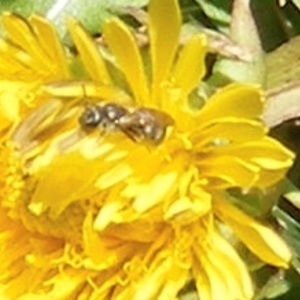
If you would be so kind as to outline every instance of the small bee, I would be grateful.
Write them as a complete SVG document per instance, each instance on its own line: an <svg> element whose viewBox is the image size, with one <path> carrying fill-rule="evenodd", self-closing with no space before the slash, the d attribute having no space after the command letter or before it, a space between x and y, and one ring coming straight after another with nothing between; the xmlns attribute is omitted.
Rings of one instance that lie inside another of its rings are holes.
<svg viewBox="0 0 300 300"><path fill-rule="evenodd" d="M90 131L98 127L107 132L118 130L122 132L135 142L147 142L154 145L157 145L161 143L165 136L167 127L174 123L173 119L165 113L151 108L139 108L131 112L122 106L114 103L107 103L102 106L98 105L88 105L85 110L78 120L82 128L86 131Z"/></svg>

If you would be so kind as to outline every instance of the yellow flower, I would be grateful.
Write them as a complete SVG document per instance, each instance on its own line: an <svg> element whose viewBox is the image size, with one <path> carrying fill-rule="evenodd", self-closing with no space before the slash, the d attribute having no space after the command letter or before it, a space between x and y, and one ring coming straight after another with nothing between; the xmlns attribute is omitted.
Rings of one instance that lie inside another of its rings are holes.
<svg viewBox="0 0 300 300"><path fill-rule="evenodd" d="M6 39L0 39L0 91L1 97L0 101L1 113L0 131L6 129L14 123L17 123L30 109L38 104L36 95L39 85L50 81L66 79L69 77L68 64L63 49L52 25L43 18L36 16L31 17L27 21L17 16L10 13L5 13L2 17L2 24L7 34Z"/></svg>
<svg viewBox="0 0 300 300"><path fill-rule="evenodd" d="M204 62L206 43L204 36L196 35L180 48L178 43L181 21L177 0L150 0L149 11L150 56L139 49L129 28L116 18L108 21L104 29L104 37L110 51L100 52L77 22L69 21L70 32L91 81L67 83L57 81L48 86L41 77L40 88L52 94L46 102L46 94L35 93L36 103L42 103L21 121L3 144L0 154L3 173L1 184L0 228L1 259L0 292L1 299L175 299L182 288L189 282L193 282L202 300L234 299L252 299L253 287L246 264L223 235L220 226L228 225L246 246L265 263L287 268L292 254L280 237L268 227L259 223L229 202L226 192L228 188L239 188L246 191L254 187L263 188L272 185L282 178L292 163L293 155L279 143L267 136L267 131L259 118L263 108L263 99L258 87L238 84L229 85L215 93L201 109L190 109L189 97L205 73ZM87 130L87 120L81 116L89 109L78 96L80 91L91 98L86 99L98 114L110 100L126 110L117 123L110 123ZM151 117L149 123L135 119L141 116ZM149 124L154 126L154 135L145 130Z"/></svg>

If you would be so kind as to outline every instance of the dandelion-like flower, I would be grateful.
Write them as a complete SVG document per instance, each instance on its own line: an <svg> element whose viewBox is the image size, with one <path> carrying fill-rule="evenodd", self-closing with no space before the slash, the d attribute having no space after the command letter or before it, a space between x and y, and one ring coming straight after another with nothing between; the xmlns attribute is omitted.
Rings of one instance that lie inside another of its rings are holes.
<svg viewBox="0 0 300 300"><path fill-rule="evenodd" d="M22 120L6 126L8 133L2 140L1 159L2 167L0 221L1 262L0 295L4 299L174 299L188 282L193 282L201 299L251 299L253 295L252 283L245 263L231 244L224 237L220 228L225 223L244 244L265 263L280 267L288 267L291 254L284 242L269 228L246 214L229 201L226 191L230 188L250 189L268 187L282 178L292 163L293 155L279 143L267 136L267 130L259 118L263 108L262 94L257 86L233 84L221 89L213 95L201 109L190 108L189 97L204 75L205 39L202 35L196 35L179 48L180 12L176 0L152 0L149 5L149 29L150 55L140 50L129 28L118 19L111 19L105 25L103 35L108 48L100 52L90 38L76 21L69 21L69 28L89 80L67 84L64 80L73 76L64 68L54 76L35 73L30 81L35 83L33 106L17 116ZM54 64L50 42L60 49L56 38L44 42L41 31L53 32L46 20L38 24L28 21L35 30L35 39L39 42L33 48L29 65L41 71L40 64L35 63L43 49ZM32 35L22 34L24 22L12 15L6 17L10 34L18 44L30 43ZM125 109L115 123L111 118L104 124L91 117L90 112L101 114L108 103ZM27 84L27 68L16 67L16 72L4 78L0 83ZM3 47L8 62L15 62L19 56ZM67 67L65 56L60 52L60 63ZM1 95L2 106L9 107L9 102ZM12 98L15 103L22 102L15 94ZM86 99L79 98L78 91L84 92Z"/></svg>

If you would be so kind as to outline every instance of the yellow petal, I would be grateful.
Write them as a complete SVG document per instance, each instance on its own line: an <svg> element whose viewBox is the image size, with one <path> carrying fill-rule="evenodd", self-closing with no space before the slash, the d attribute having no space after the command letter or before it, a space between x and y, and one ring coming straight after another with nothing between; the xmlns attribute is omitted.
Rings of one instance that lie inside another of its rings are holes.
<svg viewBox="0 0 300 300"><path fill-rule="evenodd" d="M294 154L278 142L271 138L264 136L256 140L251 135L251 139L245 140L244 143L238 144L231 144L224 147L215 147L214 152L219 155L229 155L239 157L245 160L256 162L260 167L269 169L273 170L278 168L289 167L292 163L293 157L294 159ZM264 165L264 158L266 163ZM274 162L274 164L271 163Z"/></svg>
<svg viewBox="0 0 300 300"><path fill-rule="evenodd" d="M43 295L32 294L34 295L33 297L31 293L27 294L24 298L24 300L32 300L30 299L37 300L62 299L72 299L76 293L77 291L78 285L82 284L82 276L79 276L73 273L69 274L65 274L62 272L50 278L51 279L46 281L47 285L48 286L53 288L47 294ZM27 295L29 296L27 299ZM22 298L19 300L23 300Z"/></svg>
<svg viewBox="0 0 300 300"><path fill-rule="evenodd" d="M201 251L202 249L196 245L193 249L195 255L200 261L195 261L196 265L198 264L201 266L197 267L201 270L194 269L198 271L195 275L196 275L196 283L199 295L202 298L201 292L202 288L202 284L205 285L204 290L204 297L207 297L207 299L214 300L224 299L233 300L229 293L228 288L225 283L224 276L221 275L218 269L213 265L211 263L207 258L205 252Z"/></svg>
<svg viewBox="0 0 300 300"><path fill-rule="evenodd" d="M201 267L198 267L195 263L195 265L192 270L193 276L195 279L195 283L196 285L198 298L204 300L212 300L211 289L209 281L206 274L205 273Z"/></svg>
<svg viewBox="0 0 300 300"><path fill-rule="evenodd" d="M29 207L35 214L40 215L49 208L51 217L56 218L71 202L81 198L83 198L93 192L90 187L96 179L99 173L99 161L91 160L86 159L76 152L72 152L59 156L52 162L50 166L40 171L38 184L32 197ZM60 187L55 189L52 187Z"/></svg>
<svg viewBox="0 0 300 300"><path fill-rule="evenodd" d="M176 170L171 170L166 172L162 172L158 174L147 184L135 187L134 185L129 186L122 194L127 196L132 193L136 194L136 198L134 199L133 206L136 211L141 212L145 211L156 205L158 203L168 198L173 191L175 187L178 178L178 174Z"/></svg>
<svg viewBox="0 0 300 300"><path fill-rule="evenodd" d="M161 223L157 223L153 222L154 221L150 219L145 221L143 220L138 220L134 222L125 223L121 224L115 224L111 226L104 231L107 236L115 237L123 240L124 241L132 241L144 243L152 243L154 239L158 237L164 229L165 224Z"/></svg>
<svg viewBox="0 0 300 300"><path fill-rule="evenodd" d="M210 123L213 119L221 118L225 116L229 117L246 118L257 118L261 115L263 108L263 100L260 89L256 86L235 83L227 86L219 90L210 98L206 104L202 109L200 113L199 120L200 123Z"/></svg>
<svg viewBox="0 0 300 300"><path fill-rule="evenodd" d="M144 300L161 299L176 299L176 296L180 290L183 286L188 277L188 270L181 268L176 262L172 253L165 254L166 251L161 251L160 255L161 254L165 255L157 262L152 264L151 268L132 286L132 290L121 298L120 299Z"/></svg>
<svg viewBox="0 0 300 300"><path fill-rule="evenodd" d="M0 39L0 49L1 53L0 58L0 73L2 78L7 80L11 80L15 81L18 80L26 82L36 81L39 79L36 73L39 71L42 72L40 64L34 65L34 60L28 54L24 52L19 48L5 41Z"/></svg>
<svg viewBox="0 0 300 300"><path fill-rule="evenodd" d="M206 40L205 36L199 35L194 36L184 45L179 57L174 68L172 75L175 81L175 86L180 88L184 93L184 95L188 95L197 85L205 73L205 64L204 60L206 53Z"/></svg>
<svg viewBox="0 0 300 300"><path fill-rule="evenodd" d="M228 156L229 157L238 157L244 161L253 164L259 168L259 174L254 185L262 187L265 187L275 183L282 178L292 164L294 155L290 151L274 140L268 137L264 137L256 141L255 140L238 144L229 145L225 147L216 147L212 150L212 154L216 157Z"/></svg>
<svg viewBox="0 0 300 300"><path fill-rule="evenodd" d="M95 183L95 187L102 189L108 188L119 182L124 180L130 176L132 172L132 170L128 164L124 164L120 163L114 167L107 172L100 176Z"/></svg>
<svg viewBox="0 0 300 300"><path fill-rule="evenodd" d="M68 28L70 33L79 53L84 66L92 80L96 82L101 83L107 85L111 84L111 79L109 74L106 68L104 60L102 57L95 44L90 37L81 26L79 23L72 19L68 20Z"/></svg>
<svg viewBox="0 0 300 300"><path fill-rule="evenodd" d="M273 170L262 169L260 172L259 180L258 180L256 185L259 187L264 188L272 185L278 182L283 179L284 175L287 173L288 169L288 167L284 167L284 168Z"/></svg>
<svg viewBox="0 0 300 300"><path fill-rule="evenodd" d="M261 145L265 148L264 152L268 150L268 154L266 156L270 157L269 158L287 163L292 164L292 160L295 158L295 154L285 147L280 143L274 139L267 136L261 141Z"/></svg>
<svg viewBox="0 0 300 300"><path fill-rule="evenodd" d="M201 123L197 129L192 135L190 139L195 140L196 147L200 149L207 143L212 142L217 139L226 140L231 143L234 142L243 142L250 141L262 138L266 134L266 130L264 126L259 122L252 120L226 117L212 120L211 124L206 124L203 128ZM222 151L223 147L216 147L216 149L220 149ZM243 147L241 144L241 148Z"/></svg>
<svg viewBox="0 0 300 300"><path fill-rule="evenodd" d="M183 197L173 202L168 208L165 213L163 217L167 220L172 220L177 223L184 224L193 222L200 218L206 214L211 210L211 199L208 194L203 193L203 197L196 199L191 199L188 197Z"/></svg>
<svg viewBox="0 0 300 300"><path fill-rule="evenodd" d="M53 69L53 63L45 54L34 32L32 27L29 22L22 18L16 15L9 13L3 13L2 23L8 35L12 42L13 42L26 52L35 60L35 64L31 64L30 68L35 69L37 73L40 71L40 73L44 73L45 71L44 69L38 70L41 68L44 68L50 72L51 74Z"/></svg>
<svg viewBox="0 0 300 300"><path fill-rule="evenodd" d="M85 254L87 254L88 259L85 260L86 267L90 267L97 268L97 270L104 270L109 268L117 264L126 257L133 256L136 245L135 243L124 243L124 241L117 241L116 239L103 236L102 238L98 232L94 230L93 225L92 213L90 212L86 217L83 226L83 238Z"/></svg>
<svg viewBox="0 0 300 300"><path fill-rule="evenodd" d="M152 71L152 80L154 87L158 87L160 83L167 79L174 59L177 48L181 23L181 15L177 0L152 0L149 4L149 29L151 53Z"/></svg>
<svg viewBox="0 0 300 300"><path fill-rule="evenodd" d="M42 91L52 96L66 98L81 97L79 98L88 97L93 98L97 98L96 101L99 102L102 100L118 99L118 102L127 104L131 102L131 100L129 96L114 86L109 86L93 83L95 82L64 80L63 81L59 81L52 83L46 84L41 87Z"/></svg>
<svg viewBox="0 0 300 300"><path fill-rule="evenodd" d="M111 223L115 222L116 223L118 221L116 216L118 216L119 211L120 211L124 208L124 204L119 201L111 201L105 204L104 204L97 216L95 220L94 225L95 230L102 231Z"/></svg>
<svg viewBox="0 0 300 300"><path fill-rule="evenodd" d="M209 234L209 242L203 244L201 238L198 238L194 245L193 249L195 254L193 265L197 266L199 264L200 271L196 266L193 270L195 273L195 278L200 298L209 299L252 299L253 293L253 288L249 273L245 264L231 245L219 234L215 230ZM220 296L220 291L224 296Z"/></svg>
<svg viewBox="0 0 300 300"><path fill-rule="evenodd" d="M211 256L210 257L211 261L219 260L219 264L221 268L220 272L224 272L225 277L228 281L228 285L230 286L230 290L235 293L235 299L252 299L253 295L253 287L250 276L249 272L245 264L242 260L238 255L235 249L220 235L216 232L212 233L212 238L214 245L214 252L208 250L207 255Z"/></svg>
<svg viewBox="0 0 300 300"><path fill-rule="evenodd" d="M20 93L20 89L24 89L24 84L15 82L5 81L1 81L0 84L0 109L1 113L0 122L0 130L4 129L10 125L14 122L18 121L19 117L20 117L19 112L20 114L20 105L21 99L18 98L18 94Z"/></svg>
<svg viewBox="0 0 300 300"><path fill-rule="evenodd" d="M214 200L216 212L219 217L229 226L232 228L237 235L247 246L247 247L263 261L267 263L275 266L287 268L291 259L291 253L285 242L273 231L269 228L259 223L229 203L225 199L217 198L217 196Z"/></svg>
<svg viewBox="0 0 300 300"><path fill-rule="evenodd" d="M12 136L12 138L15 142L19 144L21 151L21 147L24 149L28 148L35 138L45 127L43 126L49 126L53 121L53 117L57 115L62 109L62 104L60 100L56 99L52 99L42 105L41 105L24 119L18 125Z"/></svg>
<svg viewBox="0 0 300 300"><path fill-rule="evenodd" d="M217 155L213 153L209 158L202 158L199 162L199 168L203 174L203 178L219 178L224 180L224 184L228 183L228 187L232 186L248 188L251 187L258 177L259 168L253 164L244 161L238 157L227 156ZM224 188L224 186L214 186L214 188Z"/></svg>
<svg viewBox="0 0 300 300"><path fill-rule="evenodd" d="M29 20L30 23L33 27L40 44L44 51L48 54L49 60L55 62L55 66L60 66L57 69L57 78L63 79L69 77L69 73L68 69L67 60L65 56L64 50L56 33L53 27L50 22L43 18L34 14Z"/></svg>
<svg viewBox="0 0 300 300"><path fill-rule="evenodd" d="M105 24L104 29L104 36L111 50L117 59L121 69L124 73L132 91L135 97L137 104L144 104L148 103L149 94L148 90L148 86L143 65L141 56L138 48L133 36L126 25L117 19L112 19Z"/></svg>

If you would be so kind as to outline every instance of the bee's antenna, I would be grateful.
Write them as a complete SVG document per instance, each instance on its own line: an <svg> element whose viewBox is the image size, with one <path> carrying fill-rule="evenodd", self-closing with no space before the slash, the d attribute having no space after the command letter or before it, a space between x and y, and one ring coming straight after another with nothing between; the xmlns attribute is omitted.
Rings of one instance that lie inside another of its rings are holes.
<svg viewBox="0 0 300 300"><path fill-rule="evenodd" d="M88 97L85 84L86 83L82 82L80 84L82 91L82 95L83 103L84 107L88 107L90 104L89 100L88 102Z"/></svg>

